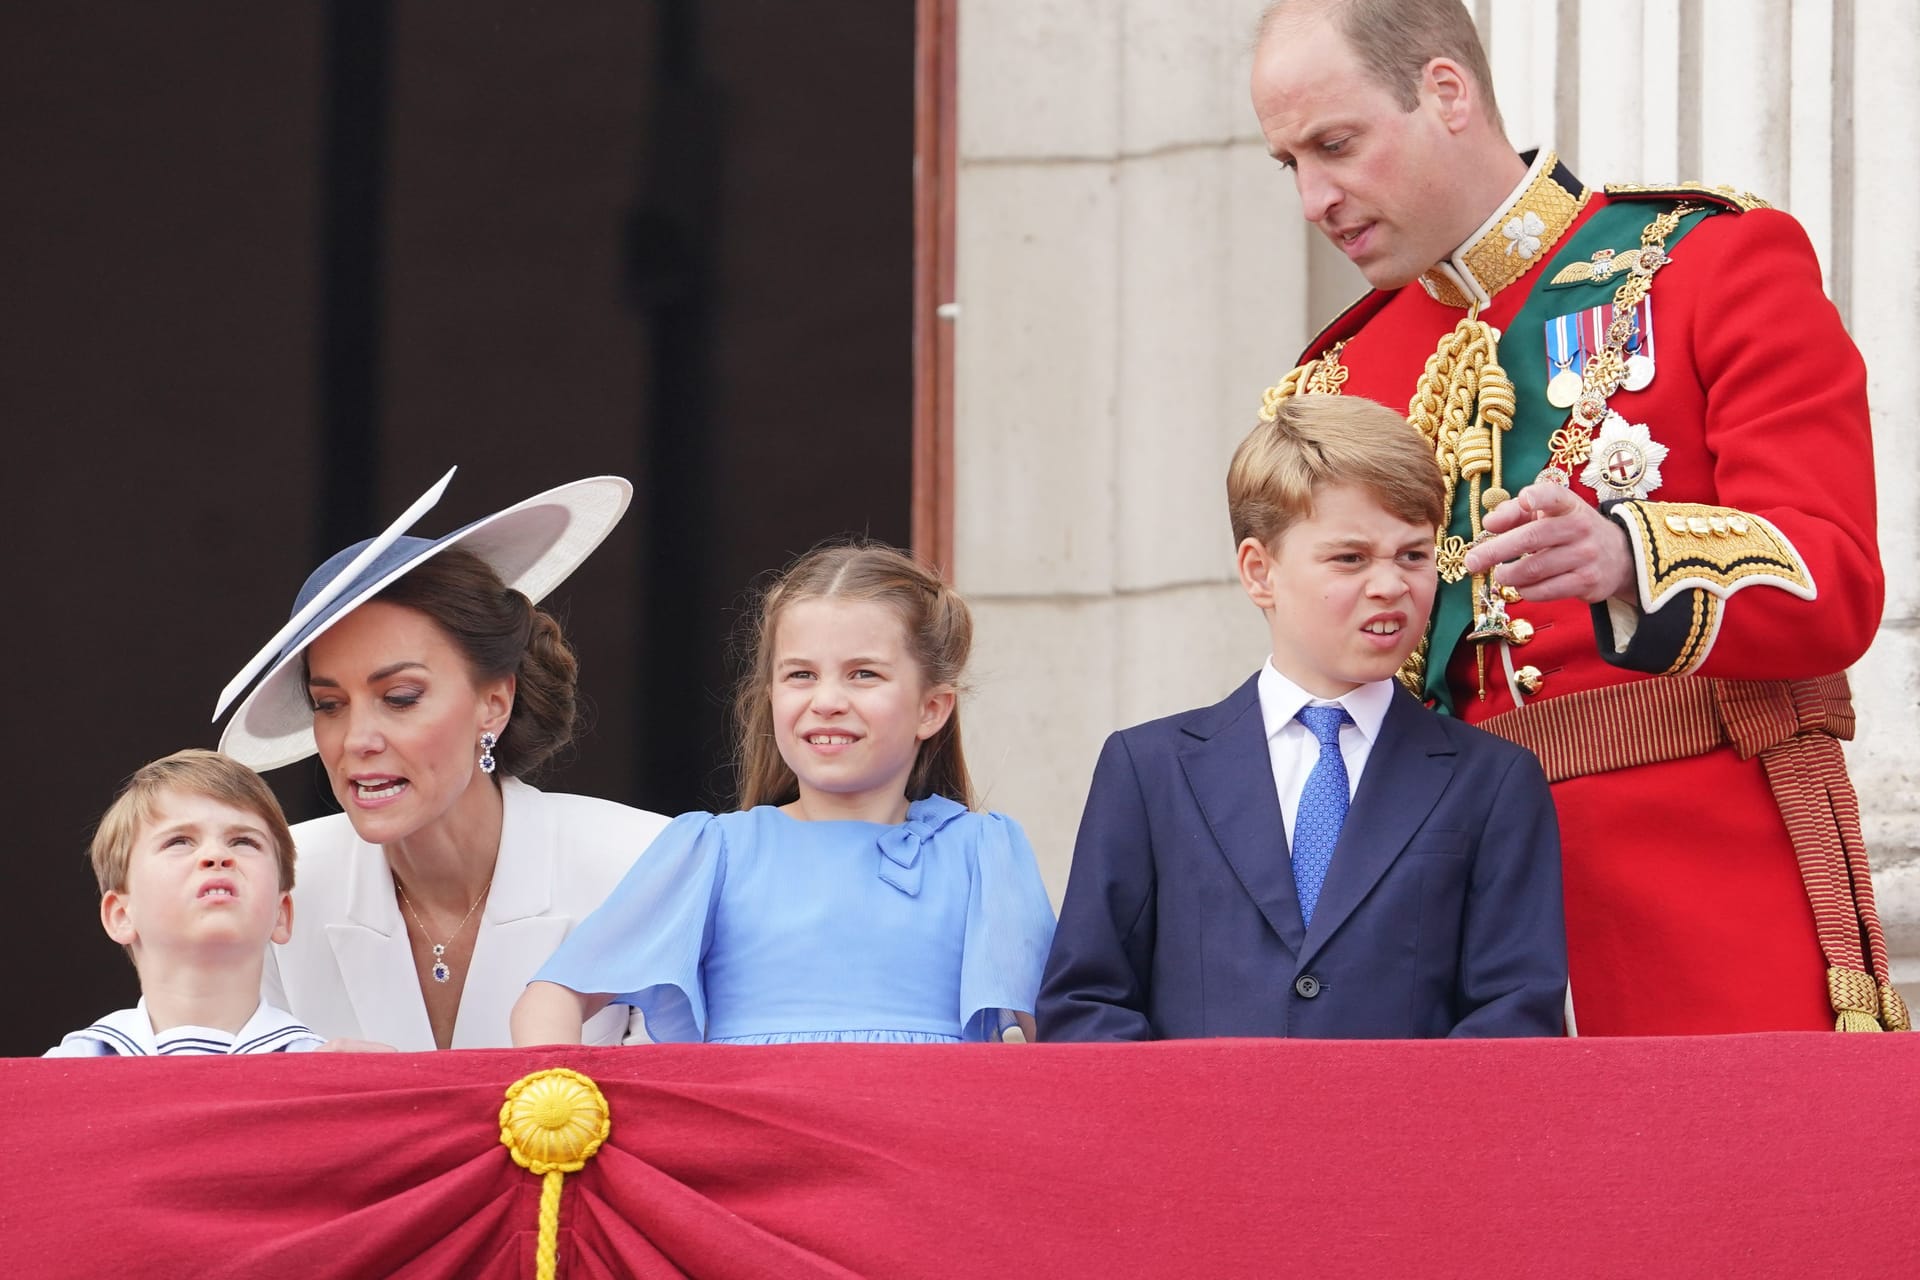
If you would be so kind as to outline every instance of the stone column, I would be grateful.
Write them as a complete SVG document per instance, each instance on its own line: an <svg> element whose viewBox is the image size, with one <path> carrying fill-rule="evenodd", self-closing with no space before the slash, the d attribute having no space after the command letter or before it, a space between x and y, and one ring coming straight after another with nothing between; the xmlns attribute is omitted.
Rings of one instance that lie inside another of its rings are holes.
<svg viewBox="0 0 1920 1280"><path fill-rule="evenodd" d="M1056 899L1062 890L1087 784L1103 737L1123 725L1222 697L1265 657L1264 627L1232 581L1232 546L1224 508L1224 471L1234 443L1251 427L1260 389L1286 371L1306 337L1304 235L1287 175L1267 158L1247 102L1247 66L1259 0L966 0L960 12L956 393L956 579L975 608L977 643L965 727L971 767L988 803L1026 825Z"/></svg>

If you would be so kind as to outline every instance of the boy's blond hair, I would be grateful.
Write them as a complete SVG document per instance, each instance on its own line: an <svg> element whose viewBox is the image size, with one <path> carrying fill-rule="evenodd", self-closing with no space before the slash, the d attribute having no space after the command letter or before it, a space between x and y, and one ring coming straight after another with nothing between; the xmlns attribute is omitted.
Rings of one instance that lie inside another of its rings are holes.
<svg viewBox="0 0 1920 1280"><path fill-rule="evenodd" d="M199 795L250 813L260 819L273 843L279 869L279 889L284 894L294 886L295 852L289 827L277 798L257 772L219 752L189 748L145 765L129 778L101 820L91 841L90 858L101 894L126 891L129 860L142 825L154 821L162 795L171 792Z"/></svg>
<svg viewBox="0 0 1920 1280"><path fill-rule="evenodd" d="M1441 527L1445 519L1445 483L1429 443L1400 415L1373 401L1354 396L1311 395L1290 397L1278 406L1274 421L1260 423L1237 447L1227 477L1229 513L1236 547L1250 536L1272 550L1292 523L1312 517L1315 495L1323 486L1354 485L1370 495L1386 512L1407 523Z"/></svg>

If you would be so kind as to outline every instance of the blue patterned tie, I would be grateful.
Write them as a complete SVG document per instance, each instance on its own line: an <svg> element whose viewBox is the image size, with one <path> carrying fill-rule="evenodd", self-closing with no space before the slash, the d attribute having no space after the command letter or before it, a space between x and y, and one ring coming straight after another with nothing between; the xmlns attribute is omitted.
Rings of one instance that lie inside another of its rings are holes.
<svg viewBox="0 0 1920 1280"><path fill-rule="evenodd" d="M1292 865L1303 923L1309 925L1349 806L1348 778L1339 743L1340 728L1351 720L1342 706L1304 706L1295 717L1313 734L1320 746L1319 756L1305 782L1294 824L1292 847Z"/></svg>

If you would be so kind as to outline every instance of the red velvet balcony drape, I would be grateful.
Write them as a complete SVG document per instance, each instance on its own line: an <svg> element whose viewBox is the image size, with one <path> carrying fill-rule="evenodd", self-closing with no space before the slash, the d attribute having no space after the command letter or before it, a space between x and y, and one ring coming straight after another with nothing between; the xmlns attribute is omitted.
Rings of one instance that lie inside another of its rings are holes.
<svg viewBox="0 0 1920 1280"><path fill-rule="evenodd" d="M1196 1042L1132 1046L708 1046L250 1058L0 1062L1 1265L9 1275L531 1277L540 1182L511 1162L497 1132L503 1091L527 1072L564 1064L596 1079L613 1111L608 1145L565 1185L561 1276L902 1277L979 1273L1042 1277L1350 1275L1913 1276L1910 1222L1920 1201L1920 1038L1786 1034L1709 1038L1451 1043Z"/></svg>

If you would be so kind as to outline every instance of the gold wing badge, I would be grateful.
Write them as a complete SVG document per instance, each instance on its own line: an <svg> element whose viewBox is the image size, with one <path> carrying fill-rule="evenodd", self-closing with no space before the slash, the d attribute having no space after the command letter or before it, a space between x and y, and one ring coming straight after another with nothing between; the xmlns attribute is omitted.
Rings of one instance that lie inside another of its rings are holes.
<svg viewBox="0 0 1920 1280"><path fill-rule="evenodd" d="M1603 248L1592 255L1591 260L1570 264L1551 277L1550 284L1556 286L1593 281L1604 282L1621 273L1631 273L1639 264L1641 253L1639 248L1617 251L1610 248Z"/></svg>

